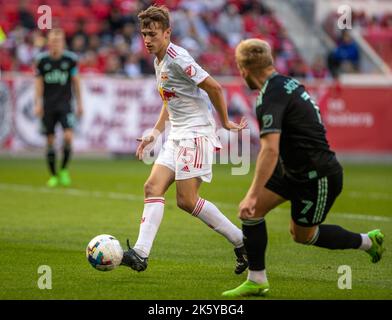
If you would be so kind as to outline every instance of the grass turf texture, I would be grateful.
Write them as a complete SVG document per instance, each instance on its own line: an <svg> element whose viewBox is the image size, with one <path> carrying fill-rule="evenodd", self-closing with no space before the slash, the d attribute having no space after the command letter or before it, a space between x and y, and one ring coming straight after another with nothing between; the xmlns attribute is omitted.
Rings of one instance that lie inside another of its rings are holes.
<svg viewBox="0 0 392 320"><path fill-rule="evenodd" d="M0 158L0 299L221 299L221 291L233 288L243 282L247 275L234 275L234 253L230 244L200 221L176 207L174 185L169 191L166 197L165 215L153 247L148 268L145 272L138 273L122 266L111 272L99 272L89 265L85 256L86 245L94 236L104 233L116 236L125 248L125 241L128 236L132 244L136 241L143 205L143 184L152 168L139 162L127 160L74 160L70 167L73 184L71 188L47 189L45 185L47 174L43 159L20 159ZM271 289L266 299L392 299L392 256L388 250L379 264L372 264L367 254L358 250L335 251L297 244L292 241L288 231L289 219L289 205L285 204L267 215L269 242L267 252L267 267ZM392 166L380 165L345 165L345 183L343 192L329 214L326 223L337 224L355 232L365 232L380 227L386 236L385 243L387 248L392 248ZM241 226L236 216L236 208L249 186L253 171L245 176L231 176L229 166L215 166L213 183L202 185L201 196L217 204L234 223ZM349 265L352 270L352 290L340 290L337 285L339 276L337 270L340 265ZM49 265L52 270L52 290L40 290L37 285L39 275L37 271L40 265Z"/></svg>

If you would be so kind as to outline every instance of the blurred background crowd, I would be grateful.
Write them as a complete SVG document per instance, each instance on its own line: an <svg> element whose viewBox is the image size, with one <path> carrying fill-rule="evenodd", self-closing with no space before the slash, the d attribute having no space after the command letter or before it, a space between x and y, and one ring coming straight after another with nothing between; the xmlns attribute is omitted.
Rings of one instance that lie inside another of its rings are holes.
<svg viewBox="0 0 392 320"><path fill-rule="evenodd" d="M28 0L10 1L0 0L1 9L0 14L0 71L15 71L32 74L34 56L45 48L45 32L36 28L36 22L40 14L36 12L37 5L44 4L51 7L53 18L52 27L61 27L66 31L68 48L79 55L80 72L116 75L132 78L154 73L152 59L146 52L138 29L137 16L138 12L152 4L165 4L171 10L172 32L172 41L188 50L199 63L213 75L238 75L233 57L235 47L240 40L249 37L256 37L268 40L274 51L276 67L280 72L296 77L311 79L318 78L323 79L338 75L340 68L345 72L359 72L360 51L349 32L337 32L333 26L338 18L337 14L330 14L324 24L324 29L335 42L335 48L327 56L319 55L312 62L306 63L299 53L282 24L271 9L267 8L260 0L216 0L212 1L202 0L110 0ZM377 51L378 37L385 33L390 37L392 33L392 14L384 13L369 15L362 11L353 13L353 25L362 29L370 44L376 35L373 45ZM392 62L392 45L386 48L381 48L387 62Z"/></svg>

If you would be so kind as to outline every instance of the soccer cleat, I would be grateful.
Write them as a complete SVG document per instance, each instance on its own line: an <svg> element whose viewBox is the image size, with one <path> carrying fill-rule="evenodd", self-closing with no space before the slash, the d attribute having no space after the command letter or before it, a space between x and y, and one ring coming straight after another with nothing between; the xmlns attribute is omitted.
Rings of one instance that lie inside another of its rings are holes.
<svg viewBox="0 0 392 320"><path fill-rule="evenodd" d="M135 250L131 248L129 244L129 240L127 238L127 242L128 250L124 252L121 264L129 267L139 272L142 271L146 270L146 269L148 265L148 257L144 258L137 254Z"/></svg>
<svg viewBox="0 0 392 320"><path fill-rule="evenodd" d="M371 262L376 263L381 260L383 252L386 250L383 246L384 236L379 229L368 231L368 235L372 242L372 245L370 249L366 251L371 257Z"/></svg>
<svg viewBox="0 0 392 320"><path fill-rule="evenodd" d="M264 296L269 290L269 286L268 282L263 283L259 284L250 280L246 280L246 281L236 288L226 291L222 293L222 296L230 298L235 298L253 296Z"/></svg>
<svg viewBox="0 0 392 320"><path fill-rule="evenodd" d="M234 248L234 251L237 258L236 262L236 266L234 271L236 274L240 274L244 272L247 269L248 265L247 257L245 248L243 245L242 247L236 248Z"/></svg>
<svg viewBox="0 0 392 320"><path fill-rule="evenodd" d="M59 172L59 180L61 185L64 186L68 186L71 184L71 180L68 171L69 170L63 169Z"/></svg>
<svg viewBox="0 0 392 320"><path fill-rule="evenodd" d="M49 180L47 182L47 186L51 188L55 187L57 186L59 182L57 176L51 176Z"/></svg>

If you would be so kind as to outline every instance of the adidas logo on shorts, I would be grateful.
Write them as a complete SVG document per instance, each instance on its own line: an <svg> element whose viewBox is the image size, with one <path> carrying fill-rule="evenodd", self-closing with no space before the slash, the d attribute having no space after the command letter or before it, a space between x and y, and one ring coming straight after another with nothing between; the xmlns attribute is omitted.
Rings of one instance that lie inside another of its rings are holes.
<svg viewBox="0 0 392 320"><path fill-rule="evenodd" d="M188 165L185 166L181 169L181 171L190 172Z"/></svg>

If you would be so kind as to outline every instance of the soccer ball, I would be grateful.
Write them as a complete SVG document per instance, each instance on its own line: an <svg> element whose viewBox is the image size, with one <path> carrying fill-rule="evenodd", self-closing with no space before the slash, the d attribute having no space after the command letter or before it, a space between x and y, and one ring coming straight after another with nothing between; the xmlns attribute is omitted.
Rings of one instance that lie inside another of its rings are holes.
<svg viewBox="0 0 392 320"><path fill-rule="evenodd" d="M110 235L103 234L97 236L90 241L86 249L86 256L90 264L96 269L100 271L109 271L119 266L122 260L123 254L123 250L118 240L114 237Z"/></svg>

